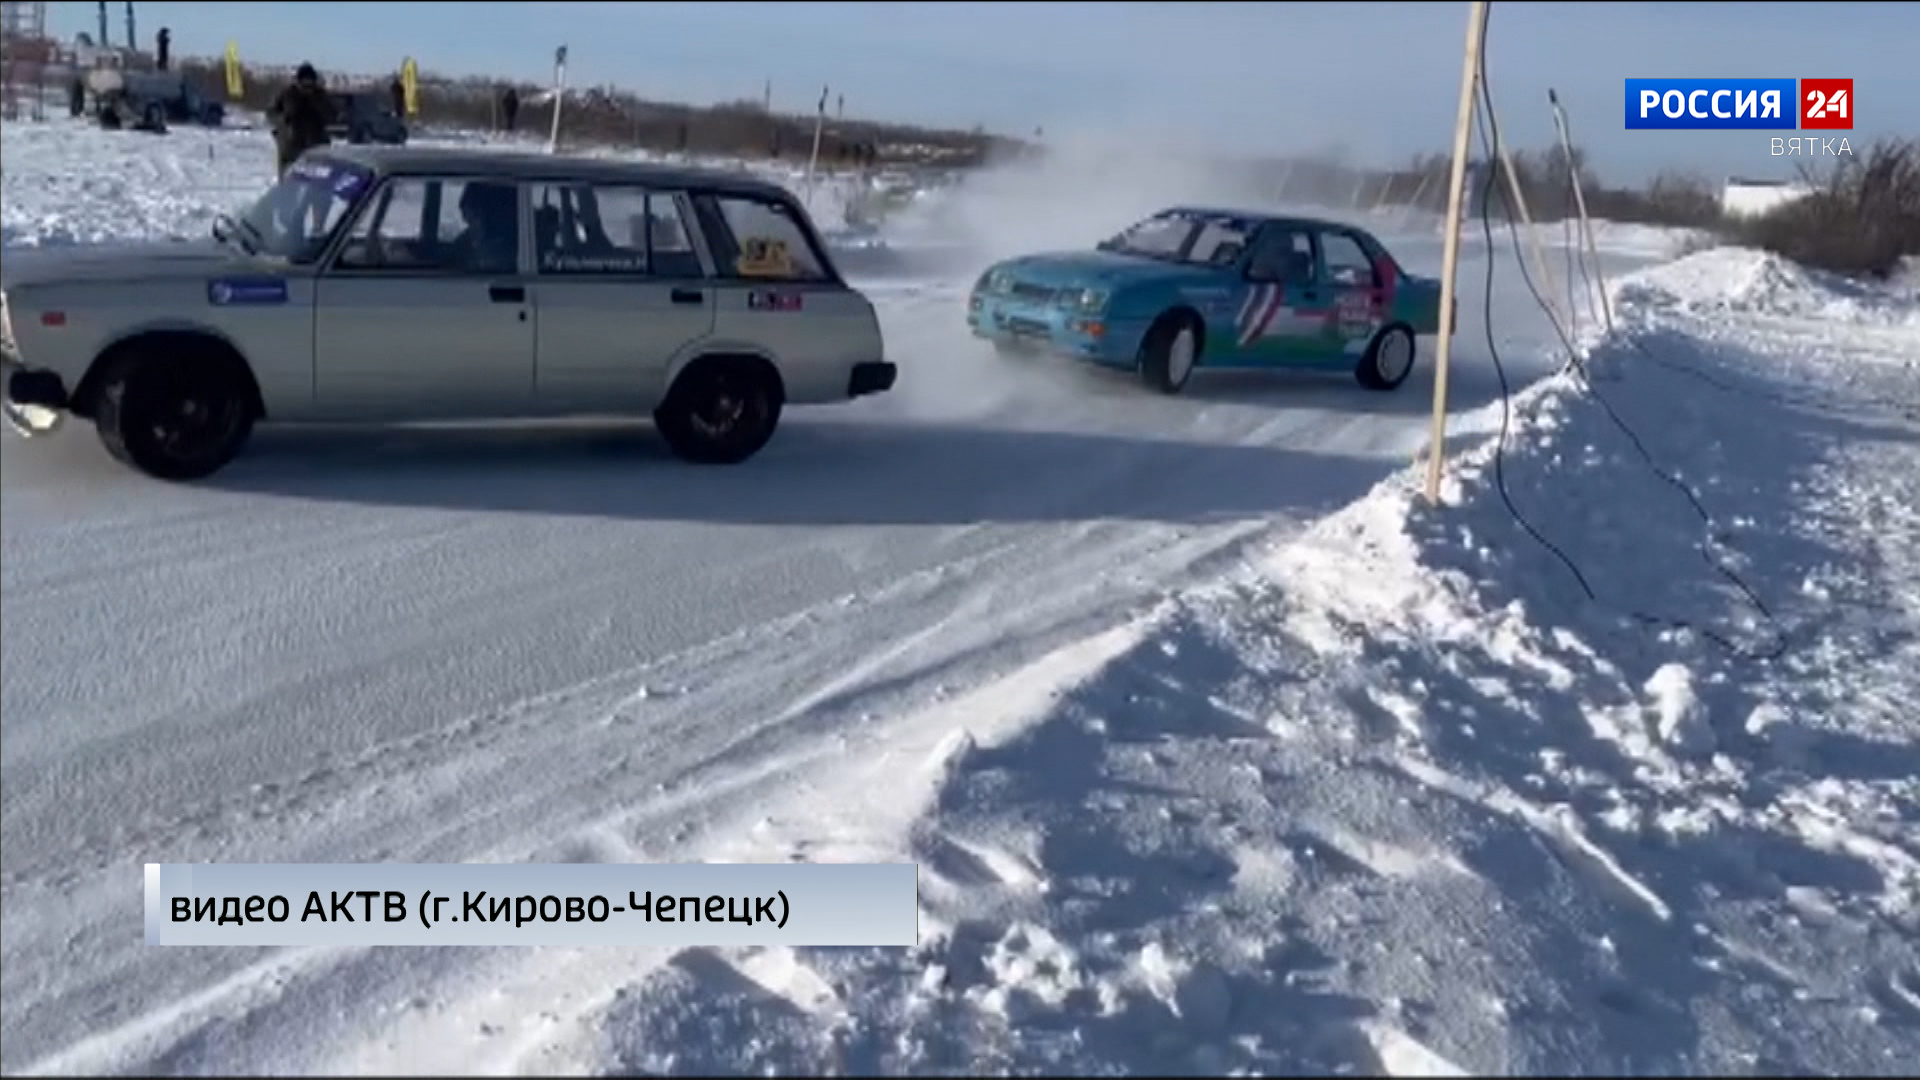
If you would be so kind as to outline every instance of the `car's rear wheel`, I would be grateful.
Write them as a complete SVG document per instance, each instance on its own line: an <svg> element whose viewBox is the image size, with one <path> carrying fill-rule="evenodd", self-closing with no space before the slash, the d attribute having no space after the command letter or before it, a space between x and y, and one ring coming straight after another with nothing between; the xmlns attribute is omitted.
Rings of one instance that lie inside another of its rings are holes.
<svg viewBox="0 0 1920 1080"><path fill-rule="evenodd" d="M679 375L664 402L654 411L655 424L671 450L682 459L699 464L736 464L751 458L767 444L777 427L784 403L784 389L776 369L759 357L710 357L697 360Z"/></svg>
<svg viewBox="0 0 1920 1080"><path fill-rule="evenodd" d="M1148 385L1165 394L1178 394L1183 390L1199 360L1201 347L1199 326L1192 317L1181 313L1169 313L1157 321L1150 329L1143 343L1140 367L1141 376Z"/></svg>
<svg viewBox="0 0 1920 1080"><path fill-rule="evenodd" d="M1356 366L1355 373L1357 380L1368 389L1386 391L1395 389L1407 379L1414 365L1415 355L1415 338L1407 326L1391 325L1379 331Z"/></svg>
<svg viewBox="0 0 1920 1080"><path fill-rule="evenodd" d="M257 413L247 386L223 363L191 357L165 359L131 356L118 359L103 377L93 415L101 440L113 458L153 477L176 482L206 478L226 465L239 453L251 433Z"/></svg>

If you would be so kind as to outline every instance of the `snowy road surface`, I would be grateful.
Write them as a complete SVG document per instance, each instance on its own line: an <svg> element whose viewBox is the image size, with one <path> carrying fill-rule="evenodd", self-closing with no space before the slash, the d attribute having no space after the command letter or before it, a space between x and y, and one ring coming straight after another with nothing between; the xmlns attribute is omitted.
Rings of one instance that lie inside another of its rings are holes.
<svg viewBox="0 0 1920 1080"><path fill-rule="evenodd" d="M85 429L0 451L5 638L0 1068L55 1071L644 1069L1217 1068L1753 1068L1820 1063L1886 1072L1920 988L1911 960L1912 838L1820 816L1870 794L1882 816L1912 810L1912 789L1881 791L1877 772L1812 784L1794 823L1881 867L1879 903L1820 914L1838 865L1775 866L1771 832L1740 846L1748 885L1784 881L1824 937L1769 923L1761 945L1689 909L1726 962L1772 972L1763 995L1808 985L1827 1002L1748 1058L1756 1019L1716 1013L1689 1029L1667 1022L1678 987L1634 988L1651 973L1688 982L1715 1009L1738 999L1639 923L1674 922L1676 897L1649 899L1559 812L1711 816L1684 793L1784 798L1791 784L1632 748L1631 768L1554 748L1561 719L1474 713L1490 725L1531 724L1552 798L1504 791L1525 769L1459 776L1459 729L1382 736L1403 671L1440 704L1495 694L1490 659L1437 678L1385 635L1374 689L1337 646L1281 636L1226 647L1217 627L1263 607L1201 587L1285 542L1403 468L1424 440L1431 369L1388 396L1336 380L1200 378L1178 399L1082 370L1006 367L964 336L960 309L972 265L956 276L871 282L904 381L895 395L793 417L764 456L741 470L693 470L669 460L643 424L591 423L456 430L262 430L248 456L206 485L155 485L111 464ZM135 930L143 862L646 861L801 853L819 859L918 856L935 897L922 924L945 928L918 951L676 955L472 950L155 950ZM51 126L6 134L8 241L196 230L259 170L241 135L143 141ZM1496 260L1496 335L1516 383L1549 371L1548 332L1502 253ZM1481 320L1483 253L1469 251L1454 387L1462 411L1498 394ZM1804 975L1840 957L1867 964L1880 1019L1850 1021L1854 991ZM1083 878L1123 878L1137 895L1083 910L1037 897ZM1158 1043L1131 1045L1128 979L1178 1017ZM875 785L909 787L931 757L936 810L867 804ZM1864 329L1847 362L1901 354L1916 330L1898 323ZM1551 683L1577 646L1549 637L1514 655ZM1883 711L1875 738L1912 749L1911 721ZM1264 699L1232 705L1258 659L1270 665ZM1447 968L1496 999L1432 994ZM1436 270L1437 243L1395 242L1416 271ZM1853 507L1911 529L1911 502ZM1912 442L1893 440L1880 468L1912 464ZM1588 805L1626 775L1625 802ZM1571 968L1529 971L1585 948ZM1040 747L987 749L998 734ZM1561 1000L1578 979L1592 1006Z"/></svg>

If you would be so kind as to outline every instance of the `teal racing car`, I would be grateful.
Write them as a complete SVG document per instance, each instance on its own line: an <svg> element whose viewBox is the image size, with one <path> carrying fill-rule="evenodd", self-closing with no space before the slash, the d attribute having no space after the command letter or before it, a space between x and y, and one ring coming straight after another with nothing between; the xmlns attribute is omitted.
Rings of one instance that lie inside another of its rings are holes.
<svg viewBox="0 0 1920 1080"><path fill-rule="evenodd" d="M1404 384L1414 365L1417 338L1440 333L1440 281L1409 274L1371 233L1346 223L1224 210L1174 208L1152 215L1089 250L1021 256L995 264L980 277L969 298L967 319L974 336L990 340L1005 355L1059 354L1109 368L1137 371L1151 387L1169 394L1181 392L1195 368L1228 369L1350 370L1363 386L1384 392Z"/></svg>

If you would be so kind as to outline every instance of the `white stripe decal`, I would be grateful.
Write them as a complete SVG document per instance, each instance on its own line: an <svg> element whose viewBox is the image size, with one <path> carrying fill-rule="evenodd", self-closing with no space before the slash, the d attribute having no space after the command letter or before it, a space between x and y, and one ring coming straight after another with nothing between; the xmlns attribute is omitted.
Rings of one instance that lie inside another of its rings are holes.
<svg viewBox="0 0 1920 1080"><path fill-rule="evenodd" d="M1244 338L1251 321L1252 314L1264 305L1264 295L1271 286L1261 285L1249 291L1247 297L1235 319L1236 339Z"/></svg>
<svg viewBox="0 0 1920 1080"><path fill-rule="evenodd" d="M1281 310L1283 297L1281 290L1276 286L1268 286L1269 294L1267 301L1260 309L1253 323L1248 326L1239 343L1240 347L1244 348L1262 337L1273 322L1277 313Z"/></svg>

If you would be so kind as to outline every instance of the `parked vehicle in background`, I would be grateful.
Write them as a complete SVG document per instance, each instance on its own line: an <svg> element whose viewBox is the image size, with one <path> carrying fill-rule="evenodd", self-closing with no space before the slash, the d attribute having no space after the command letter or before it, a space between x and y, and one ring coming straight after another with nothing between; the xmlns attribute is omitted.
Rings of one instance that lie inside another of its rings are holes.
<svg viewBox="0 0 1920 1080"><path fill-rule="evenodd" d="M329 137L355 145L371 144L404 145L409 137L408 127L403 118L393 109L389 93L374 91L335 91L330 93L333 100L335 121L328 129Z"/></svg>
<svg viewBox="0 0 1920 1080"><path fill-rule="evenodd" d="M92 420L109 452L125 464L166 480L209 476L238 454L256 421L494 419L650 413L669 448L689 462L729 464L748 460L771 439L785 406L834 403L891 390L895 380L872 303L840 277L805 210L784 187L727 173L558 156L375 147L310 149L241 217L217 221L211 242L11 250L0 268L0 355L7 420L24 434L48 434L68 415Z"/></svg>
<svg viewBox="0 0 1920 1080"><path fill-rule="evenodd" d="M225 122L225 104L202 94L193 81L176 71L132 71L114 68L100 68L88 73L86 81L94 103L94 116L102 127L164 133L173 124L181 123L218 128Z"/></svg>
<svg viewBox="0 0 1920 1080"><path fill-rule="evenodd" d="M967 318L974 335L991 340L1004 354L1052 353L1137 372L1149 385L1165 393L1178 393L1196 368L1351 370L1362 386L1391 391L1405 381L1414 365L1416 336L1440 333L1439 281L1409 274L1371 232L1346 223L1224 210L1176 208L1149 217L1090 250L1023 256L993 265L981 276L970 297Z"/></svg>

